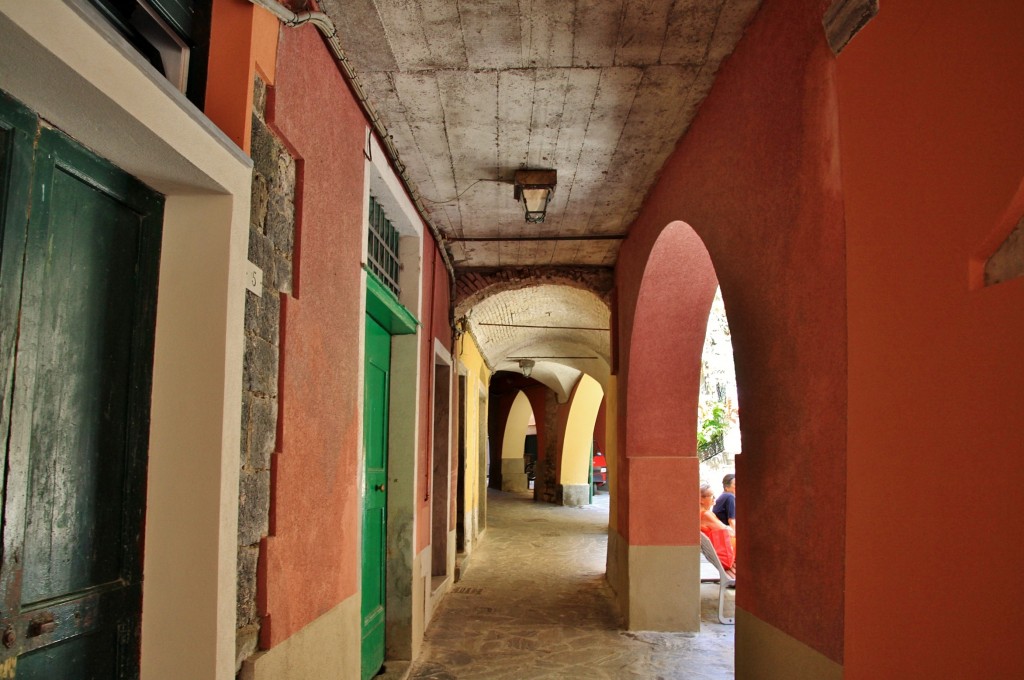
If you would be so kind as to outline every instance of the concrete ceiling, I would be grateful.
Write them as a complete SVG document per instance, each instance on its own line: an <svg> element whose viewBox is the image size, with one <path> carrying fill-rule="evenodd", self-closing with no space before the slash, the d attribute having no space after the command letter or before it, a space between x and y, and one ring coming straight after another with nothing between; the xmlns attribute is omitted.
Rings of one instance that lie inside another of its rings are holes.
<svg viewBox="0 0 1024 680"><path fill-rule="evenodd" d="M320 0L321 9L332 17L357 78L392 137L411 186L432 224L442 232L455 269L526 266L613 267L619 246L663 164L691 122L724 59L731 53L761 0ZM514 334L474 325L473 330L492 366L511 367L506 357L527 352L540 356L597 354L601 358L576 364L602 363L607 375L608 341L592 344L596 332L544 332L522 328ZM569 305L577 305L576 292L567 288L559 294L562 307L543 306L543 318L517 305L481 302L470 316L471 324L485 317L496 323L515 323L525 318L563 326L607 326L607 312L583 319ZM544 224L527 224L510 183L516 169L556 169L559 181ZM588 366L554 362L578 372ZM537 375L548 374L548 366L538 366Z"/></svg>

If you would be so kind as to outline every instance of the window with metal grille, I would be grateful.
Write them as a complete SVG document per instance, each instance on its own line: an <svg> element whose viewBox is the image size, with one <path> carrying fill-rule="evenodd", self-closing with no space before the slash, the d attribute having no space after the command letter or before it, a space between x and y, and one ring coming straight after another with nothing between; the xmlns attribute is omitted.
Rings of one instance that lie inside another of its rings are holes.
<svg viewBox="0 0 1024 680"><path fill-rule="evenodd" d="M370 270L397 296L400 294L399 277L400 266L398 254L399 244L399 234L385 214L383 209L371 195L369 204L368 247L368 262Z"/></svg>

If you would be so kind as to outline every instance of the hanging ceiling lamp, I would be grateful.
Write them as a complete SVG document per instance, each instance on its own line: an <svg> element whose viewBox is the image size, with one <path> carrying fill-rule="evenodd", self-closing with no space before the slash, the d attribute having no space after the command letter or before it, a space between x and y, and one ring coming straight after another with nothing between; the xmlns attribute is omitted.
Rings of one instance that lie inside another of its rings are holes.
<svg viewBox="0 0 1024 680"><path fill-rule="evenodd" d="M557 182L557 174L555 170L519 170L515 172L514 185L514 196L516 200L522 202L525 212L525 220L529 223L544 223L547 208Z"/></svg>
<svg viewBox="0 0 1024 680"><path fill-rule="evenodd" d="M524 377L530 377L531 374L534 367L535 363L532 359L521 359L517 362Z"/></svg>

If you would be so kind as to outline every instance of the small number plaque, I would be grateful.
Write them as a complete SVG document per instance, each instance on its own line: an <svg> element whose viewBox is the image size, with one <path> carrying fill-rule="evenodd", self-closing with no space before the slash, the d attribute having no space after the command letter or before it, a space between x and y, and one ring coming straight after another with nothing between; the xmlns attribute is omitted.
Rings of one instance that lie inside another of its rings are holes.
<svg viewBox="0 0 1024 680"><path fill-rule="evenodd" d="M245 274L245 283L246 289L253 293L258 297L262 297L262 288L263 274L262 270L251 262L247 262Z"/></svg>

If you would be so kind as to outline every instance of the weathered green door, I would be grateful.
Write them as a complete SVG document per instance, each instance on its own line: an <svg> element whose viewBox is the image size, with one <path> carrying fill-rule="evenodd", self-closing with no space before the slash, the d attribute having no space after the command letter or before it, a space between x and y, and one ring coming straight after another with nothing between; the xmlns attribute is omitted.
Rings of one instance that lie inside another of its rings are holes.
<svg viewBox="0 0 1024 680"><path fill-rule="evenodd" d="M33 116L0 93L0 204L4 238L0 274L2 429L5 445L0 622L0 677L99 680L139 677L143 528L156 291L163 198L53 129L38 125Z"/></svg>
<svg viewBox="0 0 1024 680"><path fill-rule="evenodd" d="M391 335L371 317L366 316L366 337L364 399L364 438L365 476L363 524L362 577L362 676L364 680L377 673L384 661L386 517L387 509L386 481L387 470Z"/></svg>

